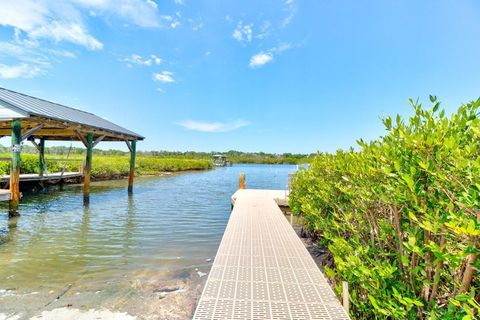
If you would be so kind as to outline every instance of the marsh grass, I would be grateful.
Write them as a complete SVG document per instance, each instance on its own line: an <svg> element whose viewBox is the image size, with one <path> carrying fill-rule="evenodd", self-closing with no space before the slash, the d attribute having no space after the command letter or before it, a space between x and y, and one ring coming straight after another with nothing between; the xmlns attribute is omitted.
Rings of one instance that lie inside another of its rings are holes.
<svg viewBox="0 0 480 320"><path fill-rule="evenodd" d="M156 175L165 172L175 172L195 170L207 170L213 167L211 160L201 159L187 159L165 158L137 156L135 170L137 175ZM123 177L128 175L130 158L127 156L94 156L92 162L92 174L93 178ZM63 161L60 159L66 159L66 156L51 155L45 155L48 172L60 172L65 167L66 171L75 172L80 170L84 157L78 155L70 156L68 161ZM21 173L37 173L39 169L38 164L38 155L28 154L22 154L20 169ZM9 161L2 161L0 164L0 174L4 175L9 173ZM0 155L3 158L9 158L9 154L5 153Z"/></svg>

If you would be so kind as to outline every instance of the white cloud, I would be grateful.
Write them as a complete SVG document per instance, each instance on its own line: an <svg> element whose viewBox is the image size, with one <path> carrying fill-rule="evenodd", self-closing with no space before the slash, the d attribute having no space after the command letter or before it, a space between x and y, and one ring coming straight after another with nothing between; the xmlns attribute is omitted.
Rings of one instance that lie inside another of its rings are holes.
<svg viewBox="0 0 480 320"><path fill-rule="evenodd" d="M286 0L285 3L285 11L287 12L287 16L280 22L280 27L283 28L287 27L289 25L296 15L298 10L297 4L296 4L295 0Z"/></svg>
<svg viewBox="0 0 480 320"><path fill-rule="evenodd" d="M161 17L162 21L166 22L173 30L181 24L179 20L176 18L170 15L162 15ZM178 13L177 12L177 17L181 16Z"/></svg>
<svg viewBox="0 0 480 320"><path fill-rule="evenodd" d="M147 4L151 6L153 9L157 9L158 7L158 5L155 1L151 0L146 0Z"/></svg>
<svg viewBox="0 0 480 320"><path fill-rule="evenodd" d="M146 58L145 58L140 55L136 54L132 54L132 55L126 58L120 60L127 62L130 67L133 64L144 66L147 66L158 65L162 63L162 59L159 57L153 54Z"/></svg>
<svg viewBox="0 0 480 320"><path fill-rule="evenodd" d="M56 21L52 22L32 30L28 33L30 37L38 39L44 38L51 39L57 42L65 41L84 46L85 47L91 50L97 50L103 48L103 44L95 38L89 34L85 27L79 24L75 23L60 23Z"/></svg>
<svg viewBox="0 0 480 320"><path fill-rule="evenodd" d="M186 120L178 123L177 124L189 130L204 132L226 132L235 130L240 128L246 126L250 125L250 122L243 120L238 120L231 122L214 122L191 120Z"/></svg>
<svg viewBox="0 0 480 320"><path fill-rule="evenodd" d="M56 42L68 42L94 50L102 49L103 45L100 40L91 34L87 27L86 18L98 16L110 16L124 20L129 24L133 24L142 27L159 27L161 22L158 12L158 4L153 0L68 0L64 1L52 0L45 0L41 1L35 0L1 0L0 5L0 25L14 28L23 32L32 40L41 39L47 39Z"/></svg>
<svg viewBox="0 0 480 320"><path fill-rule="evenodd" d="M129 23L142 27L158 27L161 25L158 13L158 4L153 0L69 0L72 2L97 14L109 15L121 18ZM56 3L58 2L53 0L48 0Z"/></svg>
<svg viewBox="0 0 480 320"><path fill-rule="evenodd" d="M190 18L188 20L193 31L197 31L201 29L205 26L203 22L203 18L202 17L198 17L194 19Z"/></svg>
<svg viewBox="0 0 480 320"><path fill-rule="evenodd" d="M249 65L252 68L257 68L261 67L266 64L272 61L273 59L273 55L270 53L266 53L262 52L257 54L256 54L251 57Z"/></svg>
<svg viewBox="0 0 480 320"><path fill-rule="evenodd" d="M171 83L175 82L175 80L173 76L173 73L168 71L164 71L157 73L153 73L153 80L158 81L165 83Z"/></svg>
<svg viewBox="0 0 480 320"><path fill-rule="evenodd" d="M13 38L9 41L0 42L0 57L3 61L2 74L9 76L34 76L44 74L54 61L65 58L74 58L78 55L70 49L65 49L65 44L75 45L90 50L99 50L103 48L103 43L91 31L88 26L89 19L106 19L110 22L117 20L122 20L126 26L131 25L142 27L159 27L163 25L158 10L157 0L66 0L62 1L54 0L0 0L0 26L11 27L14 32ZM151 56L143 61L146 65L160 64L161 58Z"/></svg>
<svg viewBox="0 0 480 320"><path fill-rule="evenodd" d="M261 52L257 54L254 55L250 58L249 67L253 68L257 68L261 67L266 64L272 62L274 58L274 55L290 49L293 47L290 43L282 43L277 46L271 48L265 52Z"/></svg>
<svg viewBox="0 0 480 320"><path fill-rule="evenodd" d="M276 47L271 48L269 51L272 52L279 53L288 50L292 48L292 45L289 43L282 43Z"/></svg>
<svg viewBox="0 0 480 320"><path fill-rule="evenodd" d="M258 34L254 37L258 39L263 39L271 35L272 33L272 24L271 22L267 20L268 21L264 21L260 27Z"/></svg>
<svg viewBox="0 0 480 320"><path fill-rule="evenodd" d="M37 66L33 66L26 63L22 63L17 65L10 65L0 64L0 77L5 79L20 78L31 78L37 76L43 72L41 68Z"/></svg>
<svg viewBox="0 0 480 320"><path fill-rule="evenodd" d="M46 38L56 42L65 41L84 46L93 50L102 48L101 42L89 34L81 18L81 14L70 4L66 3L54 8L55 3L47 1L20 0L16 1L0 1L0 12L8 12L8 14L0 14L0 25L12 27L25 33L32 40ZM19 31L15 31L17 37Z"/></svg>
<svg viewBox="0 0 480 320"><path fill-rule="evenodd" d="M249 24L243 25L243 21L240 21L237 26L235 30L233 31L232 36L234 39L240 42L249 42L252 40L253 34L253 24Z"/></svg>

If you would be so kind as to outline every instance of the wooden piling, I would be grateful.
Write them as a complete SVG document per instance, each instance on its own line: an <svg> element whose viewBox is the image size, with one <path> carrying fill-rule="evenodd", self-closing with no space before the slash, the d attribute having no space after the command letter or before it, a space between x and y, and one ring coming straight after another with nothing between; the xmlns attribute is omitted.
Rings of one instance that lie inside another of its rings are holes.
<svg viewBox="0 0 480 320"><path fill-rule="evenodd" d="M239 180L239 189L245 189L246 187L246 177L245 173L240 173Z"/></svg>
<svg viewBox="0 0 480 320"><path fill-rule="evenodd" d="M93 157L93 133L88 133L87 136L85 143L86 141L86 147L87 149L84 170L83 169L84 181L83 192L84 194L84 204L88 204L89 202L89 191L91 179L92 155Z"/></svg>
<svg viewBox="0 0 480 320"><path fill-rule="evenodd" d="M132 193L133 192L133 188L135 169L136 147L136 140L132 140L130 144L130 168L128 182L128 193Z"/></svg>
<svg viewBox="0 0 480 320"><path fill-rule="evenodd" d="M21 134L21 123L15 119L12 124L12 131L11 135L12 145L12 157L10 175L10 186L11 198L9 204L9 215L10 217L19 215L18 209L19 205L20 197L19 183L20 177L20 164L21 142L22 139Z"/></svg>
<svg viewBox="0 0 480 320"><path fill-rule="evenodd" d="M45 162L45 158L44 154L45 148L45 139L43 138L41 138L38 146L39 156L39 176L43 176L46 170Z"/></svg>

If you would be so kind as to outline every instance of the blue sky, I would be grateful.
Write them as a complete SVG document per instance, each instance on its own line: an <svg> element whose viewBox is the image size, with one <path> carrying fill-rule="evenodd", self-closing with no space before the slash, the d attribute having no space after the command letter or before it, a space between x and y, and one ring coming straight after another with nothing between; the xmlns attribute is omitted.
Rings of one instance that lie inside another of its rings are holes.
<svg viewBox="0 0 480 320"><path fill-rule="evenodd" d="M478 1L358 1L309 0L245 1L156 0L0 0L0 86L54 101L95 113L148 137L138 148L144 150L173 150L220 151L233 149L246 151L297 152L333 151L353 146L358 138L373 139L384 133L380 118L389 114L409 115L408 98L418 98L427 104L429 94L438 95L447 111L453 111L461 104L480 97L480 5ZM99 148L125 148L120 144L102 143Z"/></svg>

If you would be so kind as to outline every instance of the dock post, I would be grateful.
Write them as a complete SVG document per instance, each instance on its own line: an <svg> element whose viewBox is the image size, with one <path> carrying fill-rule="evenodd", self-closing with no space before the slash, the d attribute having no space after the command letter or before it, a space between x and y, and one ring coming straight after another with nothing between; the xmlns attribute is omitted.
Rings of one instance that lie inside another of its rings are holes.
<svg viewBox="0 0 480 320"><path fill-rule="evenodd" d="M347 314L349 313L349 293L348 282L344 281L342 281L342 298L343 306Z"/></svg>
<svg viewBox="0 0 480 320"><path fill-rule="evenodd" d="M128 182L128 193L132 193L133 192L133 188L135 169L136 147L136 140L132 140L130 144L130 168Z"/></svg>
<svg viewBox="0 0 480 320"><path fill-rule="evenodd" d="M89 133L87 134L86 145L87 150L86 155L85 166L83 171L84 179L83 193L84 195L84 204L87 205L89 204L89 192L91 177L92 158L93 154L93 133Z"/></svg>
<svg viewBox="0 0 480 320"><path fill-rule="evenodd" d="M21 122L15 120L12 124L12 134L11 138L12 142L12 157L10 173L10 186L11 198L9 204L9 216L11 217L20 215L19 214L18 210L20 198L19 182L20 176L20 164L21 142Z"/></svg>
<svg viewBox="0 0 480 320"><path fill-rule="evenodd" d="M45 148L45 139L43 138L41 138L39 142L38 148L39 154L39 176L43 176L45 172L45 158L44 154Z"/></svg>
<svg viewBox="0 0 480 320"><path fill-rule="evenodd" d="M245 189L246 187L246 181L245 183L246 177L245 173L240 173L239 180L239 189Z"/></svg>

